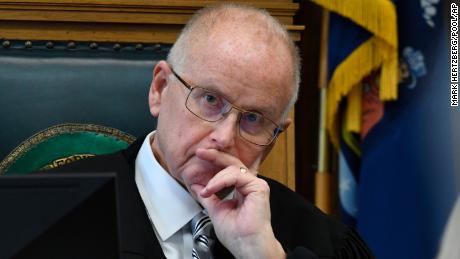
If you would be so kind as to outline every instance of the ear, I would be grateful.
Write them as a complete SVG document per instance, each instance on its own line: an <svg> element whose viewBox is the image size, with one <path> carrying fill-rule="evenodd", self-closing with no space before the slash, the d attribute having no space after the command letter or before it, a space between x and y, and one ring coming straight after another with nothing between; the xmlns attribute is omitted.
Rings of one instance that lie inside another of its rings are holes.
<svg viewBox="0 0 460 259"><path fill-rule="evenodd" d="M261 162L263 162L273 148L276 142L276 138L269 146L265 147L265 148L263 152ZM283 130L283 132L286 131L289 126L292 122L293 121L289 118L287 118L282 124L281 126Z"/></svg>
<svg viewBox="0 0 460 259"><path fill-rule="evenodd" d="M283 122L281 126L283 130L283 132L286 131L289 126L292 122L292 119L290 118L286 118L284 122Z"/></svg>
<svg viewBox="0 0 460 259"><path fill-rule="evenodd" d="M149 106L150 112L154 117L158 117L160 110L162 98L163 90L166 88L168 81L167 79L171 72L170 68L167 62L162 60L157 63L153 71L153 78L150 86L149 95L148 100L149 98Z"/></svg>

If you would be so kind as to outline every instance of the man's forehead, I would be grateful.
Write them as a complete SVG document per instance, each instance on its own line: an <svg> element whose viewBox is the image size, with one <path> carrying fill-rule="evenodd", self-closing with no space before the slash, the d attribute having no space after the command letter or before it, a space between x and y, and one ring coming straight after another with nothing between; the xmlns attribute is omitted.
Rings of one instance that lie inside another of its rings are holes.
<svg viewBox="0 0 460 259"><path fill-rule="evenodd" d="M249 111L257 111L266 114L273 112L273 107L269 106L267 102L260 103L252 97L251 101L246 103L243 100L242 96L252 96L251 94L245 91L243 95L239 94L240 95L234 95L235 91L231 91L231 88L229 89L223 86L207 85L206 88L218 94L225 99L231 103L239 107Z"/></svg>
<svg viewBox="0 0 460 259"><path fill-rule="evenodd" d="M229 22L218 21L212 30L195 39L191 42L187 65L191 78L199 79L199 86L215 91L235 105L247 110L255 110L273 119L277 119L289 102L292 90L292 63L288 47L283 39L261 29L266 29L263 22L256 23L243 26L235 26L239 21Z"/></svg>

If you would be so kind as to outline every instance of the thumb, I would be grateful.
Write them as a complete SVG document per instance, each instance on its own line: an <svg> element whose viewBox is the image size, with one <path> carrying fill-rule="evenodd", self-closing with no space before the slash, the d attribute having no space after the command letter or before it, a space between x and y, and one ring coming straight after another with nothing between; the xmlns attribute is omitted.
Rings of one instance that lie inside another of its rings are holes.
<svg viewBox="0 0 460 259"><path fill-rule="evenodd" d="M204 188L204 186L196 184L193 184L190 188L196 195L196 199L208 212L208 213L212 220L216 214L228 213L229 210L234 209L238 202L238 201L234 199L226 200L221 200L216 194L212 194L211 196L206 198L200 195L201 192Z"/></svg>
<svg viewBox="0 0 460 259"><path fill-rule="evenodd" d="M190 187L194 195L196 200L206 209L208 210L208 212L214 208L219 201L220 201L216 195L214 195L214 194L206 198L201 195L202 192L205 188L205 186L198 184L192 184Z"/></svg>

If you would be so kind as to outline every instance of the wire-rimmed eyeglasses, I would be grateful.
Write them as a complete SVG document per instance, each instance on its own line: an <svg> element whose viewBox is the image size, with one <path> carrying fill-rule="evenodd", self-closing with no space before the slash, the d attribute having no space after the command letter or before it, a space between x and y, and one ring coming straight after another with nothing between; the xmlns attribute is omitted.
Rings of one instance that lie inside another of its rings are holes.
<svg viewBox="0 0 460 259"><path fill-rule="evenodd" d="M239 112L238 129L239 135L245 140L256 145L263 146L270 145L282 131L282 128L274 122L261 114L257 112L249 111L243 109L235 106L219 94L205 88L197 86L192 86L183 79L171 68L171 70L174 75L189 91L185 104L186 108L194 115L203 120L210 122L216 122L226 117L233 108Z"/></svg>

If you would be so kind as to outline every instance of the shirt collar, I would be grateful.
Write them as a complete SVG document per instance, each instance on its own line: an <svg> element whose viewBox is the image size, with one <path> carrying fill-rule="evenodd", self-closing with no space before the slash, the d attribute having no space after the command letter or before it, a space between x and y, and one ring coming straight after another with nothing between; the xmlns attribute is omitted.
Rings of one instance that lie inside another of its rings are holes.
<svg viewBox="0 0 460 259"><path fill-rule="evenodd" d="M162 241L165 241L191 220L195 215L199 213L202 209L192 197L159 163L156 159L152 151L150 141L153 138L155 131L149 134L145 139L137 156L135 164L135 178L136 184L149 216Z"/></svg>

